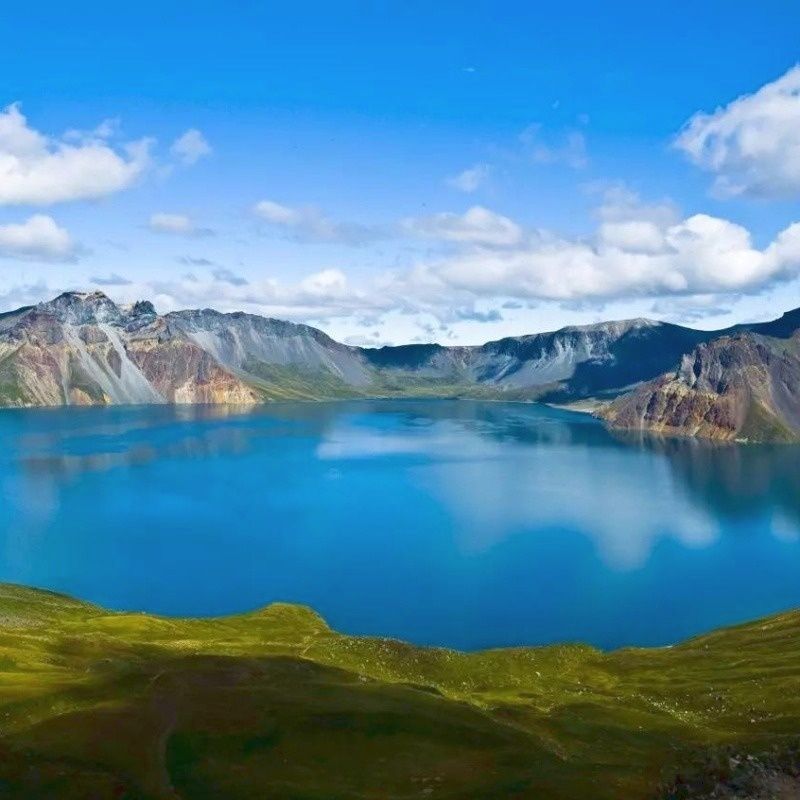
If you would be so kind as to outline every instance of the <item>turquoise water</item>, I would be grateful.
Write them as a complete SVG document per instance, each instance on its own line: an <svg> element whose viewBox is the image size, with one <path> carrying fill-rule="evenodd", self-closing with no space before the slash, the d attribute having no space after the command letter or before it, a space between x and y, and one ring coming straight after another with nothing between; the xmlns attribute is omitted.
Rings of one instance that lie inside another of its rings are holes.
<svg viewBox="0 0 800 800"><path fill-rule="evenodd" d="M326 404L277 404L249 411L215 407L12 410L0 412L0 579L59 590L111 607L173 615L216 615L252 609L276 600L310 604L342 632L394 636L420 643L466 648L581 640L605 647L669 644L701 631L800 605L800 447L720 446L694 441L615 437L588 416L528 405L451 401L387 401Z"/></svg>

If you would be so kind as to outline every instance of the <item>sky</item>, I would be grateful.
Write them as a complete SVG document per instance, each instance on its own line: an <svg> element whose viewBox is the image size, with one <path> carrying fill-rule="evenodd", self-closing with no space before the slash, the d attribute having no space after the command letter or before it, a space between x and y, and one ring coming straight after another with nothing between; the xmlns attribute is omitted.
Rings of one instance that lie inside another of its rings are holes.
<svg viewBox="0 0 800 800"><path fill-rule="evenodd" d="M151 299L160 312L197 307L240 310L316 325L343 342L367 346L431 341L461 345L603 320L642 316L706 328L773 318L800 303L800 5L792 0L687 4L576 0L557 4L471 0L279 3L250 0L143 1L117 10L106 3L42 1L3 8L3 27L14 44L0 50L0 312L48 299L65 290L102 290L118 302Z"/></svg>

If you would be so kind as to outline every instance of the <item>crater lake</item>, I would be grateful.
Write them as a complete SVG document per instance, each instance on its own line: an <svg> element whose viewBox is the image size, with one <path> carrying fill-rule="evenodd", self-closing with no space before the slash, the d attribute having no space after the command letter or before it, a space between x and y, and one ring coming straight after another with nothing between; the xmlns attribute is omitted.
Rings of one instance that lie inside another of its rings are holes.
<svg viewBox="0 0 800 800"><path fill-rule="evenodd" d="M722 444L699 440L612 434L590 416L532 404L455 401L384 401L276 404L247 408L216 406L168 406L10 410L0 411L0 580L64 592L114 609L184 616L219 615L247 611L279 600L310 605L337 630L462 649L583 641L606 649L632 645L668 645L713 628L800 606L800 447Z"/></svg>

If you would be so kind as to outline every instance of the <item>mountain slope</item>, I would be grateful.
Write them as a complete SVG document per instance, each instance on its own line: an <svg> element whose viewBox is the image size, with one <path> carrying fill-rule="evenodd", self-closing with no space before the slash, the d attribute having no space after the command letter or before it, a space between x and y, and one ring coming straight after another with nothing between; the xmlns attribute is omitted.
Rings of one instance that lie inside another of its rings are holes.
<svg viewBox="0 0 800 800"><path fill-rule="evenodd" d="M700 345L683 359L677 371L648 382L615 401L599 414L613 427L650 430L668 434L696 435L718 439L744 439L750 441L800 441L800 332L795 332L789 339L747 332L721 337ZM790 332L786 321L755 327L759 330Z"/></svg>
<svg viewBox="0 0 800 800"><path fill-rule="evenodd" d="M327 374L352 387L367 387L371 381L371 375L360 350L336 342L321 331L311 327L239 312L226 314L206 309L171 313L165 316L167 323L227 367L259 378L264 367L301 368L308 373Z"/></svg>
<svg viewBox="0 0 800 800"><path fill-rule="evenodd" d="M666 370L685 352L711 334L682 327L641 319L584 326L567 327L558 331L508 338L473 347L446 347L435 344L401 346L362 351L367 360L383 376L392 376L393 380L419 378L480 387L508 397L561 401L605 394L613 394Z"/></svg>
<svg viewBox="0 0 800 800"><path fill-rule="evenodd" d="M506 338L479 346L455 347L427 344L367 349L340 344L313 327L238 312L225 314L208 309L175 312L160 316L148 301L120 307L102 293L67 292L53 300L0 315L0 406L145 403L217 403L250 404L270 400L312 400L341 398L414 396L557 401L562 402L591 397L613 398L674 368L684 355L722 335L753 331L764 338L787 335L800 325L800 311L792 312L777 321L718 332L701 331L642 319L568 327L558 331ZM652 423L639 407L618 403L607 418L624 427ZM653 416L653 427L681 430L680 418L659 420ZM776 404L787 414L794 400L776 388ZM682 390L677 384L670 400L662 389L664 409L676 404ZM736 436L744 422L734 413L729 426ZM773 400L764 400L753 408L772 410ZM641 403L642 392L636 391L633 403ZM696 432L704 431L707 423L697 423Z"/></svg>

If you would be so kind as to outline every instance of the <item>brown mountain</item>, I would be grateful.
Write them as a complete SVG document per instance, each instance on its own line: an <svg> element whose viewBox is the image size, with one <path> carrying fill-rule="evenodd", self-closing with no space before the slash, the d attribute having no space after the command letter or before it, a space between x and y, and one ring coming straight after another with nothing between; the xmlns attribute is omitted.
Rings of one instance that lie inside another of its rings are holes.
<svg viewBox="0 0 800 800"><path fill-rule="evenodd" d="M751 331L736 332L701 344L683 358L677 370L645 383L615 401L598 414L613 427L627 429L643 429L668 434L695 435L725 440L770 441L800 441L800 335L798 313L792 312L776 322L752 327L776 335L765 335Z"/></svg>

